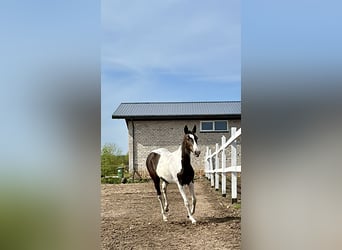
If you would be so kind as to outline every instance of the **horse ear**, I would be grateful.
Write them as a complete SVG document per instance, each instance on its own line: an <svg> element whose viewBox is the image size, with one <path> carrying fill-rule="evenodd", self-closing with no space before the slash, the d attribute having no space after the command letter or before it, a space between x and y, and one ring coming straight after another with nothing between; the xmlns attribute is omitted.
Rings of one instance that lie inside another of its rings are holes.
<svg viewBox="0 0 342 250"><path fill-rule="evenodd" d="M192 130L192 133L196 133L196 126L195 124Z"/></svg>
<svg viewBox="0 0 342 250"><path fill-rule="evenodd" d="M189 131L187 125L185 125L184 129L184 133L187 134L188 134Z"/></svg>

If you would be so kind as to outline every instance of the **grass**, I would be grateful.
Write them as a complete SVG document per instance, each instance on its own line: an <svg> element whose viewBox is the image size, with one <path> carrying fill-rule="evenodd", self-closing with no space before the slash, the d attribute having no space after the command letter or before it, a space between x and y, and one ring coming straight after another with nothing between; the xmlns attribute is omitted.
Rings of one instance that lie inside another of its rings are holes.
<svg viewBox="0 0 342 250"><path fill-rule="evenodd" d="M231 205L233 206L232 207L235 209L241 209L241 203L235 203Z"/></svg>
<svg viewBox="0 0 342 250"><path fill-rule="evenodd" d="M106 178L102 177L101 180L101 184L119 184L123 183L121 181L122 178L118 177L112 177ZM133 181L133 179L128 176L125 176L126 180L127 180L126 184L132 183L141 183L145 183L149 181L149 179L143 178L142 179L136 178L135 177L134 182Z"/></svg>

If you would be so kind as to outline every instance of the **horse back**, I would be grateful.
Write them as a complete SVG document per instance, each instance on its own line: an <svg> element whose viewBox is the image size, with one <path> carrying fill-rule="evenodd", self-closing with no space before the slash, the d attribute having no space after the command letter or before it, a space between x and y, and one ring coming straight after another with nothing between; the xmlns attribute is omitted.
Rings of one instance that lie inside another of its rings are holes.
<svg viewBox="0 0 342 250"><path fill-rule="evenodd" d="M180 165L181 167L180 160L175 155L175 153L172 153L168 150L164 148L160 148L151 152L150 155L153 154L157 154L158 156L158 162L156 166L155 171L157 175L158 176L165 181L169 183L175 183L177 179L177 174L180 170Z"/></svg>

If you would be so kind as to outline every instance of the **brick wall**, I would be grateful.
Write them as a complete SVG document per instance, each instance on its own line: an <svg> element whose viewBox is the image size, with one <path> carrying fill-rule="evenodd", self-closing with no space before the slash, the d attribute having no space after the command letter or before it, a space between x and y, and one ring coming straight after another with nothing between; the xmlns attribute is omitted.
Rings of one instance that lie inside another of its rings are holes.
<svg viewBox="0 0 342 250"><path fill-rule="evenodd" d="M209 146L214 152L215 148L215 143L221 143L221 138L224 134L228 140L230 136L230 132L200 132L200 120L170 120L168 121L161 120L157 121L128 121L129 141L129 165L130 171L133 171L133 166L135 165L141 175L145 176L147 174L145 162L148 155L152 150L162 147L174 152L182 143L184 132L184 126L188 125L190 131L196 124L197 128L198 144L202 154L198 157L192 156L192 165L194 168L196 173L203 172L204 166L204 159L206 151L206 146ZM240 129L240 120L228 120L229 129L234 126ZM240 142L238 142L238 153L240 153ZM238 165L241 162L240 157L238 157ZM226 155L230 155L229 150ZM133 154L133 148L135 149Z"/></svg>

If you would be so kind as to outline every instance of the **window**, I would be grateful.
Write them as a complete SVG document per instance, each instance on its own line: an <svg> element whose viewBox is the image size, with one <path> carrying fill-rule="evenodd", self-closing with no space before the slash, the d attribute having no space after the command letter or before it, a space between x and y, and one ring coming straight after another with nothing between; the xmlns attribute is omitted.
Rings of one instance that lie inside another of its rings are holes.
<svg viewBox="0 0 342 250"><path fill-rule="evenodd" d="M200 131L203 132L211 132L224 131L228 131L228 121L224 120L225 121L201 121L200 126L201 126Z"/></svg>
<svg viewBox="0 0 342 250"><path fill-rule="evenodd" d="M213 131L213 122L201 122L201 131Z"/></svg>

